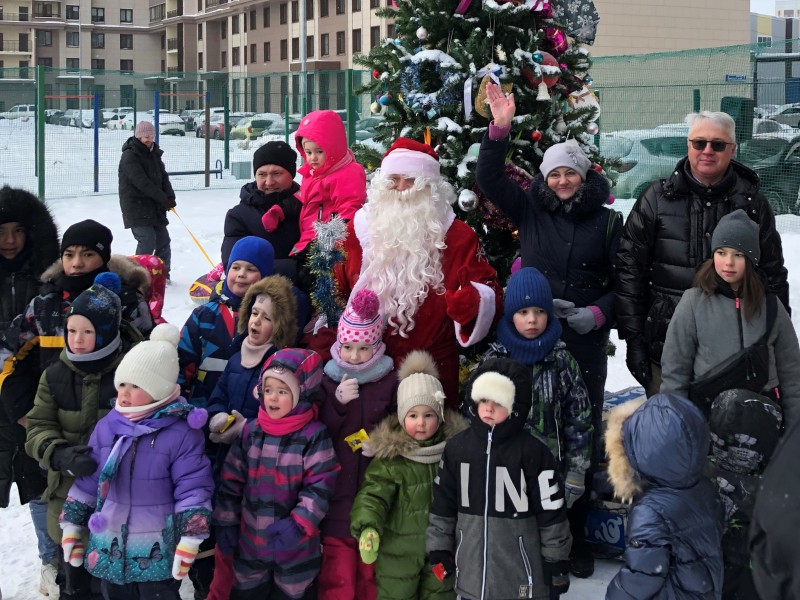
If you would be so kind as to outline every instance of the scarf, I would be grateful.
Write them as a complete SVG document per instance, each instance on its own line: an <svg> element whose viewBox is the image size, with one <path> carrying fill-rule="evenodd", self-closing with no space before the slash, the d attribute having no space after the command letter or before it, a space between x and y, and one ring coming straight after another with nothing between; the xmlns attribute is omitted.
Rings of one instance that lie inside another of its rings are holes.
<svg viewBox="0 0 800 600"><path fill-rule="evenodd" d="M381 379L394 368L392 359L384 355L380 355L378 360L371 360L360 365L352 365L341 360L341 358L334 353L331 360L327 362L324 368L324 373L333 380L337 382L341 381L344 374L351 378L355 378L359 385L377 381Z"/></svg>
<svg viewBox="0 0 800 600"><path fill-rule="evenodd" d="M316 177L325 177L339 170L356 161L354 153L348 148L341 158L338 161L331 165L329 169L324 170L324 164L322 169L315 170L307 163L298 170L303 176ZM306 166L308 169L304 172L303 172Z"/></svg>
<svg viewBox="0 0 800 600"><path fill-rule="evenodd" d="M227 286L227 274L225 274L223 281L223 292L218 299L219 303L226 305L230 308L235 317L239 310L242 300L242 298L234 294Z"/></svg>
<svg viewBox="0 0 800 600"><path fill-rule="evenodd" d="M242 367L250 369L259 365L268 351L273 347L271 342L269 341L262 345L257 345L253 344L249 341L249 337L245 337L242 341L241 350L241 361Z"/></svg>
<svg viewBox="0 0 800 600"><path fill-rule="evenodd" d="M103 265L92 272L73 276L69 276L62 272L57 279L57 284L73 298L77 297L77 295L86 290L92 285L96 276L101 273L109 271L107 265Z"/></svg>
<svg viewBox="0 0 800 600"><path fill-rule="evenodd" d="M562 331L562 327L559 320L554 318L549 320L546 330L537 338L530 340L525 338L516 330L511 319L504 316L497 324L497 338L507 350L512 359L526 365L533 365L544 359L552 350L560 338Z"/></svg>
<svg viewBox="0 0 800 600"><path fill-rule="evenodd" d="M306 425L317 417L318 410L316 405L312 405L310 409L298 414L289 414L277 420L270 418L261 404L258 413L257 420L260 427L265 433L279 437L293 433L300 430Z"/></svg>
<svg viewBox="0 0 800 600"><path fill-rule="evenodd" d="M138 422L155 414L164 406L172 402L177 399L180 393L180 387L177 383L174 390L168 397L150 404L142 406L127 407L115 406L115 410L126 418L133 422Z"/></svg>
<svg viewBox="0 0 800 600"><path fill-rule="evenodd" d="M7 273L15 273L21 270L33 253L32 244L28 236L22 250L12 259L7 259L0 256L0 271L3 271Z"/></svg>

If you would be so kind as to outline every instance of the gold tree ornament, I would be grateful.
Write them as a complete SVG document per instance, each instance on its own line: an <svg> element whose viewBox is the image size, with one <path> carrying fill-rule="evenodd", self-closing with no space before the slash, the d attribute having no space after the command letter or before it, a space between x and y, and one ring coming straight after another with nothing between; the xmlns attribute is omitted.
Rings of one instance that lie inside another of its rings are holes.
<svg viewBox="0 0 800 600"><path fill-rule="evenodd" d="M491 119L491 112L487 100L487 85L492 82L490 75L487 75L482 78L479 88L475 103L475 110L486 119ZM513 90L513 83L501 83L501 89L504 94L508 94Z"/></svg>

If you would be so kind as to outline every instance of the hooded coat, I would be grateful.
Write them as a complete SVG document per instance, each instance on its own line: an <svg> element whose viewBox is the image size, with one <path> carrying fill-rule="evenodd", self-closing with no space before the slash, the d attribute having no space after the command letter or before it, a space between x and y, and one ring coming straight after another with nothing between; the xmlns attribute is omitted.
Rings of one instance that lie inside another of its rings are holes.
<svg viewBox="0 0 800 600"><path fill-rule="evenodd" d="M438 471L440 458L446 442L466 428L466 421L455 412L448 410L439 429L431 439L424 442L417 442L406 433L396 415L390 415L370 432L370 443L375 454L367 469L350 514L350 531L357 540L365 528L374 528L381 537L376 568L377 596L382 600L412 598L445 600L454 598L451 580L443 583L434 577L428 564L425 543L433 483ZM438 449L427 463L417 462L407 457L417 452L434 448Z"/></svg>
<svg viewBox="0 0 800 600"><path fill-rule="evenodd" d="M509 359L491 359L482 363L470 378L465 393L471 408L470 427L450 440L445 449L438 478L435 482L427 535L427 551L445 551L453 554L456 566L455 591L461 596L476 600L505 599L521 597L550 600L550 582L544 574L543 560L553 563L569 560L571 537L562 482L558 474L555 460L545 444L525 431L525 420L531 408L531 377L527 367ZM513 407L506 420L491 427L481 420L471 399L474 379L487 372L499 373L514 383Z"/></svg>
<svg viewBox="0 0 800 600"><path fill-rule="evenodd" d="M671 177L653 183L637 201L626 221L617 256L616 310L619 333L622 339L639 342L645 346L650 360L660 364L668 326L681 296L692 286L696 269L711 256L711 236L721 217L742 208L752 220L758 224L761 255L759 267L766 277L766 291L777 295L789 312L789 290L780 236L776 229L774 215L767 200L760 191L758 176L750 169L734 160L723 180L713 186L707 187L695 181L689 174L688 158L679 161Z"/></svg>
<svg viewBox="0 0 800 600"><path fill-rule="evenodd" d="M319 110L308 114L302 119L295 136L298 155L306 157L301 142L306 138L319 146L325 153L325 162L319 169L313 169L307 162L297 170L302 177L301 200L303 206L299 216L300 238L292 250L292 254L303 252L316 235L313 224L317 221L327 222L334 213L346 220L351 220L366 199L366 176L363 166L357 163L354 155L347 145L347 138L342 119L332 110Z"/></svg>
<svg viewBox="0 0 800 600"><path fill-rule="evenodd" d="M127 229L138 226L166 226L168 222L166 212L176 206L175 195L162 160L163 152L155 142L151 150L135 137L131 136L123 145L118 171L119 181L119 195L124 227Z"/></svg>
<svg viewBox="0 0 800 600"><path fill-rule="evenodd" d="M606 600L630 600L644 598L659 600L719 600L722 594L723 566L721 545L724 522L724 510L716 489L703 475L709 448L710 434L708 424L699 409L691 402L675 394L658 394L645 401L626 402L612 410L607 421L606 448L608 459L608 474L617 497L634 503L627 520L625 565L608 585Z"/></svg>

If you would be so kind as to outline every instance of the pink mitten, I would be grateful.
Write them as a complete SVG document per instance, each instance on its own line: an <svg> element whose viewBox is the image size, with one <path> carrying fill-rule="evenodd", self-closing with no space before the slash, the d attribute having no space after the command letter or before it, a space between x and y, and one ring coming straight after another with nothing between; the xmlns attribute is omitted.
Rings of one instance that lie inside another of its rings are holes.
<svg viewBox="0 0 800 600"><path fill-rule="evenodd" d="M266 232L271 233L275 231L280 223L286 218L280 205L275 205L266 212L262 217L261 221Z"/></svg>

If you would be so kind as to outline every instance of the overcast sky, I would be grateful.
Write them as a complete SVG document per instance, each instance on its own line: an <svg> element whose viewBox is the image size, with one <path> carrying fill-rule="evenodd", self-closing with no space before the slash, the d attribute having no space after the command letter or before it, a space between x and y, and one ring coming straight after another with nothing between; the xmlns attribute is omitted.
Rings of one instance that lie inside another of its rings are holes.
<svg viewBox="0 0 800 600"><path fill-rule="evenodd" d="M774 0L750 0L750 4L751 12L770 15L774 15L775 11L775 4Z"/></svg>

